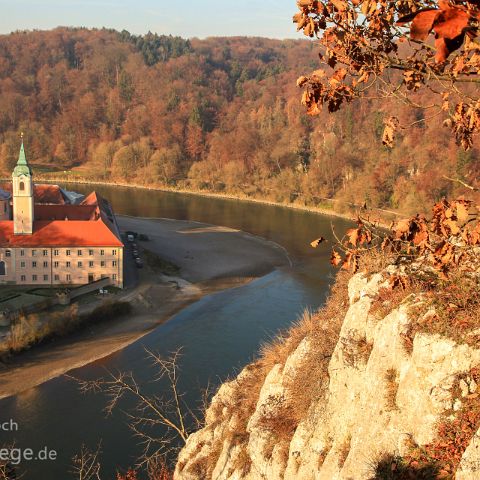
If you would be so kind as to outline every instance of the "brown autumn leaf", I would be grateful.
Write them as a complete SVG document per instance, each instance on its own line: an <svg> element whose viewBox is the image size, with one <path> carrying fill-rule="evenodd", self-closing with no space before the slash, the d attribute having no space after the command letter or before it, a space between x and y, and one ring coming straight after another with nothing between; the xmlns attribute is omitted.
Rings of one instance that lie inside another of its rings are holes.
<svg viewBox="0 0 480 480"><path fill-rule="evenodd" d="M333 85L341 83L345 78L347 74L347 70L345 68L341 68L336 70L330 79L330 83Z"/></svg>
<svg viewBox="0 0 480 480"><path fill-rule="evenodd" d="M297 79L297 86L300 87L301 87L308 82L308 77L304 76L302 76Z"/></svg>
<svg viewBox="0 0 480 480"><path fill-rule="evenodd" d="M332 254L331 257L330 262L333 266L337 266L342 262L342 258L340 254L334 250L332 250Z"/></svg>
<svg viewBox="0 0 480 480"><path fill-rule="evenodd" d="M413 40L424 41L426 39L433 28L434 22L440 13L439 9L428 8L430 9L423 9L400 18L397 22L397 25L402 26L410 22L412 22L410 30L410 36Z"/></svg>
<svg viewBox="0 0 480 480"><path fill-rule="evenodd" d="M391 245L391 238L387 236L387 238L386 236L382 242L381 247L382 251L385 251L387 247Z"/></svg>
<svg viewBox="0 0 480 480"><path fill-rule="evenodd" d="M423 230L423 231L418 232L414 235L413 242L415 246L419 246L424 244L428 241L429 237L429 235L427 231Z"/></svg>
<svg viewBox="0 0 480 480"><path fill-rule="evenodd" d="M358 256L353 252L348 252L346 255L341 268L345 270L351 271L352 273L356 273L358 269Z"/></svg>
<svg viewBox="0 0 480 480"><path fill-rule="evenodd" d="M436 35L449 40L453 40L465 34L465 30L468 26L471 15L461 6L451 6L447 0L440 0L439 5L441 10L434 22L433 29Z"/></svg>
<svg viewBox="0 0 480 480"><path fill-rule="evenodd" d="M347 230L346 235L348 238L348 242L355 247L357 246L359 239L361 235L361 228L355 228Z"/></svg>
<svg viewBox="0 0 480 480"><path fill-rule="evenodd" d="M410 232L411 226L411 220L409 219L404 219L398 222L397 222L393 229L395 236L396 239L400 239L404 236L409 232Z"/></svg>
<svg viewBox="0 0 480 480"><path fill-rule="evenodd" d="M343 0L331 0L331 2L334 6L339 12L343 12L347 10L348 6L347 2Z"/></svg>
<svg viewBox="0 0 480 480"><path fill-rule="evenodd" d="M319 237L321 238L316 239L309 244L314 248L317 248L321 243L326 242L326 239L323 237Z"/></svg>
<svg viewBox="0 0 480 480"><path fill-rule="evenodd" d="M456 206L456 210L457 222L462 225L464 225L467 221L469 217L469 210L466 204L462 202L457 202Z"/></svg>
<svg viewBox="0 0 480 480"><path fill-rule="evenodd" d="M436 63L444 63L452 52L460 48L463 43L466 32L469 28L470 21L475 17L462 6L455 5L451 6L447 0L441 0L438 2L440 9L422 9L399 19L396 24L402 26L411 21L410 37L414 40L421 41L425 41L431 32L435 31L435 40L436 54L435 59Z"/></svg>
<svg viewBox="0 0 480 480"><path fill-rule="evenodd" d="M447 226L450 231L452 235L457 235L459 232L460 234L460 229L456 221L455 221L451 219L447 219L444 221L444 225Z"/></svg>
<svg viewBox="0 0 480 480"><path fill-rule="evenodd" d="M401 287L404 291L406 289L408 282L408 278L402 275L394 275L389 278L389 287L391 291L397 287Z"/></svg>

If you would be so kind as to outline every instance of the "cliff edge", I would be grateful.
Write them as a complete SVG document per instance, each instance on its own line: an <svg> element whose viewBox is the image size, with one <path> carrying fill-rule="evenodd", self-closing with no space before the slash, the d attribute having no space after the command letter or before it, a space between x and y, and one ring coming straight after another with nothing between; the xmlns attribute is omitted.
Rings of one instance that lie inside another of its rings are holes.
<svg viewBox="0 0 480 480"><path fill-rule="evenodd" d="M174 476L175 480L261 480L314 480L359 480L390 478L456 478L461 480L480 479L480 415L478 411L480 348L476 341L465 341L417 328L419 324L427 324L435 313L420 293L404 291L394 296L381 296L389 274L388 271L370 276L358 274L349 279L341 274L324 309L313 315L307 313L286 335L264 350L260 359L244 369L236 379L222 385L207 410L204 427L190 436L178 459Z"/></svg>

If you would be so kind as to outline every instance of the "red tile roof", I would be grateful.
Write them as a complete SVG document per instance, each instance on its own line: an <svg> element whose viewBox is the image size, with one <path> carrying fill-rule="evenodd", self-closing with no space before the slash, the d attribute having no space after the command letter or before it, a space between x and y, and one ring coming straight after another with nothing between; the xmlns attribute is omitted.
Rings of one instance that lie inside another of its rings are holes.
<svg viewBox="0 0 480 480"><path fill-rule="evenodd" d="M90 220L97 220L99 216L98 207L95 205L41 205L35 205L34 214L36 220L69 220L81 220L85 221Z"/></svg>
<svg viewBox="0 0 480 480"><path fill-rule="evenodd" d="M49 204L62 205L66 203L65 198L62 192L60 187L58 185L40 184L34 184L34 199L35 203L45 204ZM2 185L2 189L10 193L12 192L12 183L7 183Z"/></svg>
<svg viewBox="0 0 480 480"><path fill-rule="evenodd" d="M97 205L100 203L99 200L100 199L104 200L103 199L103 198L98 195L97 192L93 191L89 194L89 195L85 197L81 203L81 205Z"/></svg>
<svg viewBox="0 0 480 480"><path fill-rule="evenodd" d="M11 247L39 247L114 246L119 247L123 246L114 218L113 212L109 203L94 191L79 205L73 205L65 204L64 198L60 188L55 185L35 185L34 232L30 235L13 235L13 221L0 221L0 247L6 248Z"/></svg>
<svg viewBox="0 0 480 480"><path fill-rule="evenodd" d="M32 235L14 235L13 230L13 221L0 221L0 247L4 248L25 247L78 247L82 246L87 247L121 247L123 244L101 219L94 221L34 221L34 230Z"/></svg>

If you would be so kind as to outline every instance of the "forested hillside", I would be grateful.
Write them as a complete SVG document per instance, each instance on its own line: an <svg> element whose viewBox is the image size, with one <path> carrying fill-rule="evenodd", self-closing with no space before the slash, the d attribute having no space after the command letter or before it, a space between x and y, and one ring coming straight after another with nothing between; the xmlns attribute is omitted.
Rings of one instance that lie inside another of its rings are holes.
<svg viewBox="0 0 480 480"><path fill-rule="evenodd" d="M407 214L427 207L440 197L459 193L460 185L445 179L445 175L476 184L480 167L478 148L465 152L458 148L439 120L423 124L423 111L399 107L395 113L404 125L411 124L409 130L401 131L395 147L390 151L381 145L385 101L374 100L351 105L341 112L309 118L300 104L301 91L295 86L298 75L317 68L317 50L311 42L232 37L188 40L150 34L140 37L108 30L62 29L46 32L20 32L0 37L0 168L5 174L10 172L17 156L20 131L24 131L29 158L39 172L43 166L61 171L72 169L89 177L124 180L134 183L166 185L248 195L283 202L323 205L325 198L397 209Z"/></svg>

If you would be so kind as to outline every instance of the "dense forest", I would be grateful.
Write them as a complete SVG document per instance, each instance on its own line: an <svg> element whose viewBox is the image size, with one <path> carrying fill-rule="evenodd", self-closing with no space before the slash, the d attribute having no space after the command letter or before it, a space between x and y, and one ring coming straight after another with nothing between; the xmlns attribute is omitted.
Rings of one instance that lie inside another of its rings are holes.
<svg viewBox="0 0 480 480"><path fill-rule="evenodd" d="M124 31L58 28L52 31L17 32L0 37L0 170L7 175L17 159L20 131L24 132L28 155L36 171L73 171L88 178L126 181L133 183L206 190L315 206L326 206L329 199L340 209L349 202L413 213L441 197L456 195L462 187L444 177L449 176L477 185L480 167L478 147L466 152L458 148L439 120L424 124L422 110L399 106L395 112L402 123L413 126L400 133L394 149L386 149L381 143L384 113L393 107L375 99L351 104L343 111L314 118L308 117L300 102L301 92L296 86L297 76L317 68L317 49L311 41L235 37L185 40L181 38L151 34L136 36Z"/></svg>

